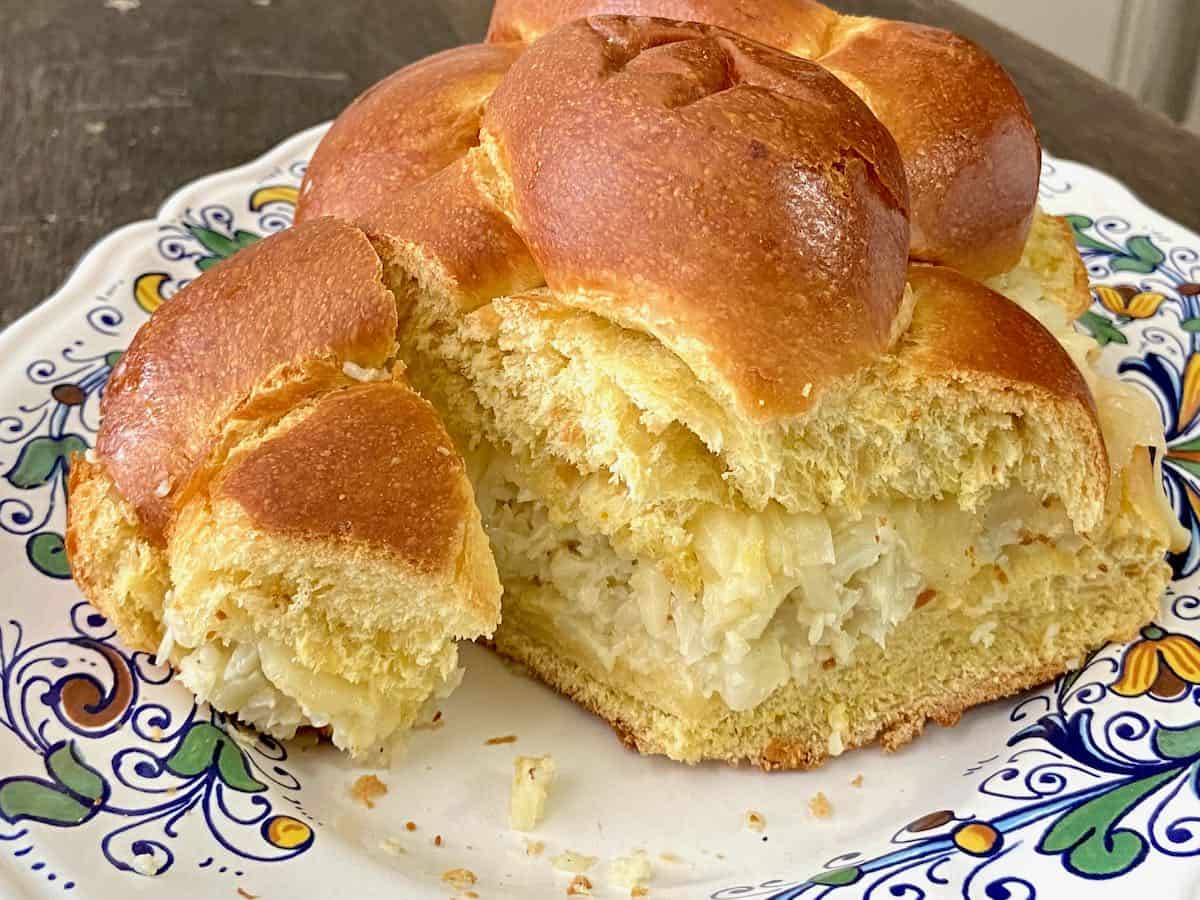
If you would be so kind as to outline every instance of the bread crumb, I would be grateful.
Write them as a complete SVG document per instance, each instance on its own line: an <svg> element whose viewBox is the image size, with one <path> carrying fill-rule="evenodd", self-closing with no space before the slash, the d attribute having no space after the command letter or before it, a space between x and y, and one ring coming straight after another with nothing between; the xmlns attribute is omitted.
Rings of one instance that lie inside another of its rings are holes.
<svg viewBox="0 0 1200 900"><path fill-rule="evenodd" d="M809 800L809 811L812 816L819 819L829 818L832 813L832 806L830 802L823 792L818 792Z"/></svg>
<svg viewBox="0 0 1200 900"><path fill-rule="evenodd" d="M381 780L374 775L363 775L356 780L351 787L350 792L353 798L369 809L375 808L374 798L388 794L388 788Z"/></svg>
<svg viewBox="0 0 1200 900"><path fill-rule="evenodd" d="M391 855L396 856L403 854L407 852L401 843L400 839L396 837L386 837L379 842L379 849Z"/></svg>
<svg viewBox="0 0 1200 900"><path fill-rule="evenodd" d="M418 829L416 823L412 821L405 822L405 830L409 832L414 832Z"/></svg>
<svg viewBox="0 0 1200 900"><path fill-rule="evenodd" d="M545 845L543 841L533 841L525 840L525 852L527 856L538 856L544 851Z"/></svg>
<svg viewBox="0 0 1200 900"><path fill-rule="evenodd" d="M750 830L761 834L766 829L766 820L764 816L756 811L751 810L746 813L745 818L745 825Z"/></svg>
<svg viewBox="0 0 1200 900"><path fill-rule="evenodd" d="M649 892L645 886L639 885L634 885L630 891L630 898L638 898L647 896Z"/></svg>
<svg viewBox="0 0 1200 900"><path fill-rule="evenodd" d="M467 890L464 894L465 897L474 899L475 898L479 898L480 895L476 892L472 890Z"/></svg>
<svg viewBox="0 0 1200 900"><path fill-rule="evenodd" d="M592 882L583 875L576 875L568 886L566 892L567 896L591 895Z"/></svg>
<svg viewBox="0 0 1200 900"><path fill-rule="evenodd" d="M542 820L549 791L556 774L553 757L546 755L538 757L519 756L514 759L513 774L510 799L510 825L516 831L530 831Z"/></svg>
<svg viewBox="0 0 1200 900"><path fill-rule="evenodd" d="M853 786L857 788L861 788L863 781L863 775L860 773L853 778L850 783Z"/></svg>
<svg viewBox="0 0 1200 900"><path fill-rule="evenodd" d="M551 860L552 867L559 871L574 873L582 873L590 869L598 859L572 850L565 850Z"/></svg>
<svg viewBox="0 0 1200 900"><path fill-rule="evenodd" d="M608 865L608 881L617 886L627 888L635 888L650 880L653 875L653 869L650 861L645 851L639 850L628 856L615 858Z"/></svg>
<svg viewBox="0 0 1200 900"><path fill-rule="evenodd" d="M433 842L434 846L439 847L443 846L443 837L439 834L434 836Z"/></svg>
<svg viewBox="0 0 1200 900"><path fill-rule="evenodd" d="M490 738L485 741L485 746L490 746L513 743L517 741L517 736L513 734Z"/></svg>
<svg viewBox="0 0 1200 900"><path fill-rule="evenodd" d="M659 853L659 859L670 864L683 864L683 859L674 853L668 852Z"/></svg>
<svg viewBox="0 0 1200 900"><path fill-rule="evenodd" d="M258 900L259 895L255 895L250 893L242 888L238 887L236 891L237 895L248 900Z"/></svg>
<svg viewBox="0 0 1200 900"><path fill-rule="evenodd" d="M133 861L133 868L140 874L147 877L156 877L160 871L157 863L151 855L147 854L135 854Z"/></svg>
<svg viewBox="0 0 1200 900"><path fill-rule="evenodd" d="M457 868L445 871L441 876L443 881L452 885L457 889L461 890L477 883L477 877L471 870L463 868Z"/></svg>

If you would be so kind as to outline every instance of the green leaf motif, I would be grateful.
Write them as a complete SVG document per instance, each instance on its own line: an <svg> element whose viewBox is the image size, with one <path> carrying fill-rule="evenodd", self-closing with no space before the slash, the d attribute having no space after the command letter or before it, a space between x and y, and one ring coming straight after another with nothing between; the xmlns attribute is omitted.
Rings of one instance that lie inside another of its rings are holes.
<svg viewBox="0 0 1200 900"><path fill-rule="evenodd" d="M211 256L207 256L196 260L196 266L203 272L208 271L208 270L222 261L221 257Z"/></svg>
<svg viewBox="0 0 1200 900"><path fill-rule="evenodd" d="M106 785L104 780L97 771L88 766L79 755L73 742L65 742L52 751L46 758L47 772L60 783L77 795L94 801L104 796Z"/></svg>
<svg viewBox="0 0 1200 900"><path fill-rule="evenodd" d="M117 350L111 351L105 355L105 364L110 368L115 367L124 354L124 351Z"/></svg>
<svg viewBox="0 0 1200 900"><path fill-rule="evenodd" d="M845 886L853 884L863 876L860 867L845 867L821 873L809 878L808 882L813 884L831 886Z"/></svg>
<svg viewBox="0 0 1200 900"><path fill-rule="evenodd" d="M1077 321L1089 332L1101 347L1111 343L1127 344L1127 338L1108 318L1091 311L1086 311Z"/></svg>
<svg viewBox="0 0 1200 900"><path fill-rule="evenodd" d="M1044 854L1067 854L1063 864L1071 871L1091 878L1112 878L1129 871L1140 863L1148 849L1146 839L1132 830L1116 828L1117 823L1146 797L1177 776L1184 767L1175 767L1113 788L1065 814L1048 830L1036 848Z"/></svg>
<svg viewBox="0 0 1200 900"><path fill-rule="evenodd" d="M240 229L235 231L231 237L227 237L219 232L205 226L188 226L189 231L212 256L219 260L227 258L233 255L238 251L256 242L260 237L256 234ZM196 263L202 268L207 268L201 264L205 260L201 260ZM208 266L216 263L211 261Z"/></svg>
<svg viewBox="0 0 1200 900"><path fill-rule="evenodd" d="M1181 328L1186 332L1193 333L1200 332L1200 318L1192 318L1181 321Z"/></svg>
<svg viewBox="0 0 1200 900"><path fill-rule="evenodd" d="M1110 253L1117 250L1110 245L1095 239L1085 233L1086 229L1090 228L1095 224L1091 218L1081 215L1073 214L1065 217L1072 229L1077 245L1084 248Z"/></svg>
<svg viewBox="0 0 1200 900"><path fill-rule="evenodd" d="M1179 760L1191 760L1200 756L1200 723L1177 728L1160 725L1155 732L1152 742L1155 751L1166 759Z"/></svg>
<svg viewBox="0 0 1200 900"><path fill-rule="evenodd" d="M166 760L166 768L174 774L187 778L195 777L215 767L220 778L229 787L247 793L265 791L267 786L253 777L244 755L239 747L226 733L210 723L198 722L190 726L182 741Z"/></svg>
<svg viewBox="0 0 1200 900"><path fill-rule="evenodd" d="M1126 250L1136 258L1152 264L1156 266L1165 260L1165 255L1153 242L1148 236L1132 236L1126 243Z"/></svg>
<svg viewBox="0 0 1200 900"><path fill-rule="evenodd" d="M30 562L39 572L50 577L62 579L71 579L71 571L65 548L63 536L55 532L40 532L31 536L26 543L26 553Z"/></svg>
<svg viewBox="0 0 1200 900"><path fill-rule="evenodd" d="M11 823L29 820L65 827L77 826L87 821L101 809L109 793L109 786L97 771L86 765L73 742L63 742L50 750L45 759L45 766L52 780L21 776L0 780L0 817Z"/></svg>
<svg viewBox="0 0 1200 900"><path fill-rule="evenodd" d="M67 434L60 437L43 436L32 439L23 446L14 465L4 476L13 487L23 490L38 488L48 483L60 467L65 471L68 457L75 452L84 453L89 446L82 437L74 434Z"/></svg>

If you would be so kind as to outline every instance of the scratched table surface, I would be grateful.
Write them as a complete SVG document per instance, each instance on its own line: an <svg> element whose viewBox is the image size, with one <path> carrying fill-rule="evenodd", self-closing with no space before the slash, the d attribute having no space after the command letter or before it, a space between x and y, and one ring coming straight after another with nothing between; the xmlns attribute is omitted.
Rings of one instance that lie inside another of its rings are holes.
<svg viewBox="0 0 1200 900"><path fill-rule="evenodd" d="M0 319L0 328L54 292L89 245L125 222L148 217L174 188L199 176L246 162L296 131L332 117L362 89L393 70L430 53L483 36L491 4L489 0L0 0ZM953 28L982 43L1009 69L1027 97L1047 148L1058 155L1083 161L1114 174L1161 212L1200 232L1200 139L1076 68L948 0L832 0L844 12L908 19Z"/></svg>

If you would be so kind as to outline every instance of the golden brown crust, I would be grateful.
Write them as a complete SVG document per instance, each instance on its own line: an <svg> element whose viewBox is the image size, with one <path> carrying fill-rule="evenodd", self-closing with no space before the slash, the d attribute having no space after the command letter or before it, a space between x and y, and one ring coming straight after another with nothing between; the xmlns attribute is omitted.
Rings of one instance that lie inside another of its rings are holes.
<svg viewBox="0 0 1200 900"><path fill-rule="evenodd" d="M913 265L909 267L909 283L915 294L913 321L904 339L913 345L905 353L906 361L933 374L970 377L986 376L1042 392L1059 401L1075 404L1087 413L1098 433L1099 427L1094 400L1084 378L1058 341L1031 315L1009 299L954 270L937 266Z"/></svg>
<svg viewBox="0 0 1200 900"><path fill-rule="evenodd" d="M519 45L477 44L444 51L402 69L372 86L343 111L323 138L306 171L296 212L297 223L324 215L335 215L352 220L388 202L396 193L431 176L465 154L476 143L483 104L520 51Z"/></svg>
<svg viewBox="0 0 1200 900"><path fill-rule="evenodd" d="M818 61L853 88L894 136L903 158L911 197L912 258L952 266L978 278L1005 272L1019 261L1036 207L1041 160L1040 144L1027 106L1006 72L982 49L965 38L944 30L900 22L867 19L838 40Z"/></svg>
<svg viewBox="0 0 1200 900"><path fill-rule="evenodd" d="M835 11L813 0L741 0L734 2L727 0L496 0L487 35L487 41L519 41L530 43L560 23L601 14L649 15L670 19L716 25L798 56L809 58L819 56L827 45L830 34L840 17Z"/></svg>
<svg viewBox="0 0 1200 900"><path fill-rule="evenodd" d="M483 138L496 170L496 194L558 298L654 334L732 398L751 417L789 416L803 411L825 382L858 368L888 347L902 302L908 242L904 177L894 142L862 102L822 68L716 28L657 20L600 17L562 27L534 45L513 67L487 105Z"/></svg>
<svg viewBox="0 0 1200 900"><path fill-rule="evenodd" d="M466 158L455 161L423 183L401 194L359 218L359 223L373 239L387 263L400 265L407 273L418 273L435 282L464 313L498 296L519 292L543 284L540 271L507 219L479 189ZM426 271L431 263L436 274Z"/></svg>
<svg viewBox="0 0 1200 900"><path fill-rule="evenodd" d="M212 268L169 301L139 330L106 387L97 450L122 496L133 505L150 539L160 543L178 501L202 461L222 422L266 376L282 365L330 356L366 367L380 367L394 350L397 311L391 294L381 283L382 265L362 231L326 217L272 236Z"/></svg>
<svg viewBox="0 0 1200 900"><path fill-rule="evenodd" d="M1006 72L981 47L948 31L901 22L845 17L811 0L502 0L494 8L488 39L532 41L562 23L589 15L616 13L660 16L724 27L790 53L819 62L848 84L868 105L895 137L903 158L911 196L912 252L915 259L951 265L980 278L1008 270L1018 261L1034 213L1040 169L1040 145L1026 105Z"/></svg>
<svg viewBox="0 0 1200 900"><path fill-rule="evenodd" d="M445 569L461 552L463 526L472 511L473 499L461 459L432 407L404 383L387 382L359 385L323 395L309 409L286 421L262 440L232 454L211 489L213 498L236 501L258 530L319 541L362 545L390 552L401 561L428 575Z"/></svg>

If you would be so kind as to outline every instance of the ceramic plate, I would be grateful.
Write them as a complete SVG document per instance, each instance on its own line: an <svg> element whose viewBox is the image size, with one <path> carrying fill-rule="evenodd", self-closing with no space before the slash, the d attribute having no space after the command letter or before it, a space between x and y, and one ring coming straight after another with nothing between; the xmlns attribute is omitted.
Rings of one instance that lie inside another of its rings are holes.
<svg viewBox="0 0 1200 900"><path fill-rule="evenodd" d="M14 897L165 895L195 897L514 898L564 897L572 877L555 871L550 860L567 849L598 859L586 873L595 896L630 896L608 881L607 861L643 849L653 865L650 898L1010 898L1121 897L1153 885L1157 899L1195 897L1200 862L1200 402L1200 239L1149 210L1113 179L1075 163L1046 161L1041 202L1054 213L1069 214L1095 286L1095 304L1079 323L1103 344L1107 369L1146 388L1162 408L1169 447L1164 476L1173 505L1193 536L1192 548L1171 560L1176 576L1155 623L1130 645L1108 647L1041 692L974 710L954 729L936 728L895 756L872 749L847 754L815 772L771 774L719 766L689 767L629 753L602 723L477 648L466 648L466 683L444 707L441 728L414 733L408 752L380 777L389 791L368 811L348 791L362 771L328 748L277 744L199 706L144 654L128 652L70 582L62 541L67 456L93 442L104 381L138 326L188 280L262 235L287 227L305 163L323 132L303 132L248 166L196 181L168 199L156 219L121 228L90 251L58 294L0 336L0 568L4 601L0 642L0 895ZM506 827L507 796L514 754L553 753L561 773L543 827L527 839ZM1150 662L1139 697L1119 697L1111 691L1124 663L1136 657ZM814 817L809 802L821 792L833 813ZM766 820L761 833L745 826L749 810Z"/></svg>

